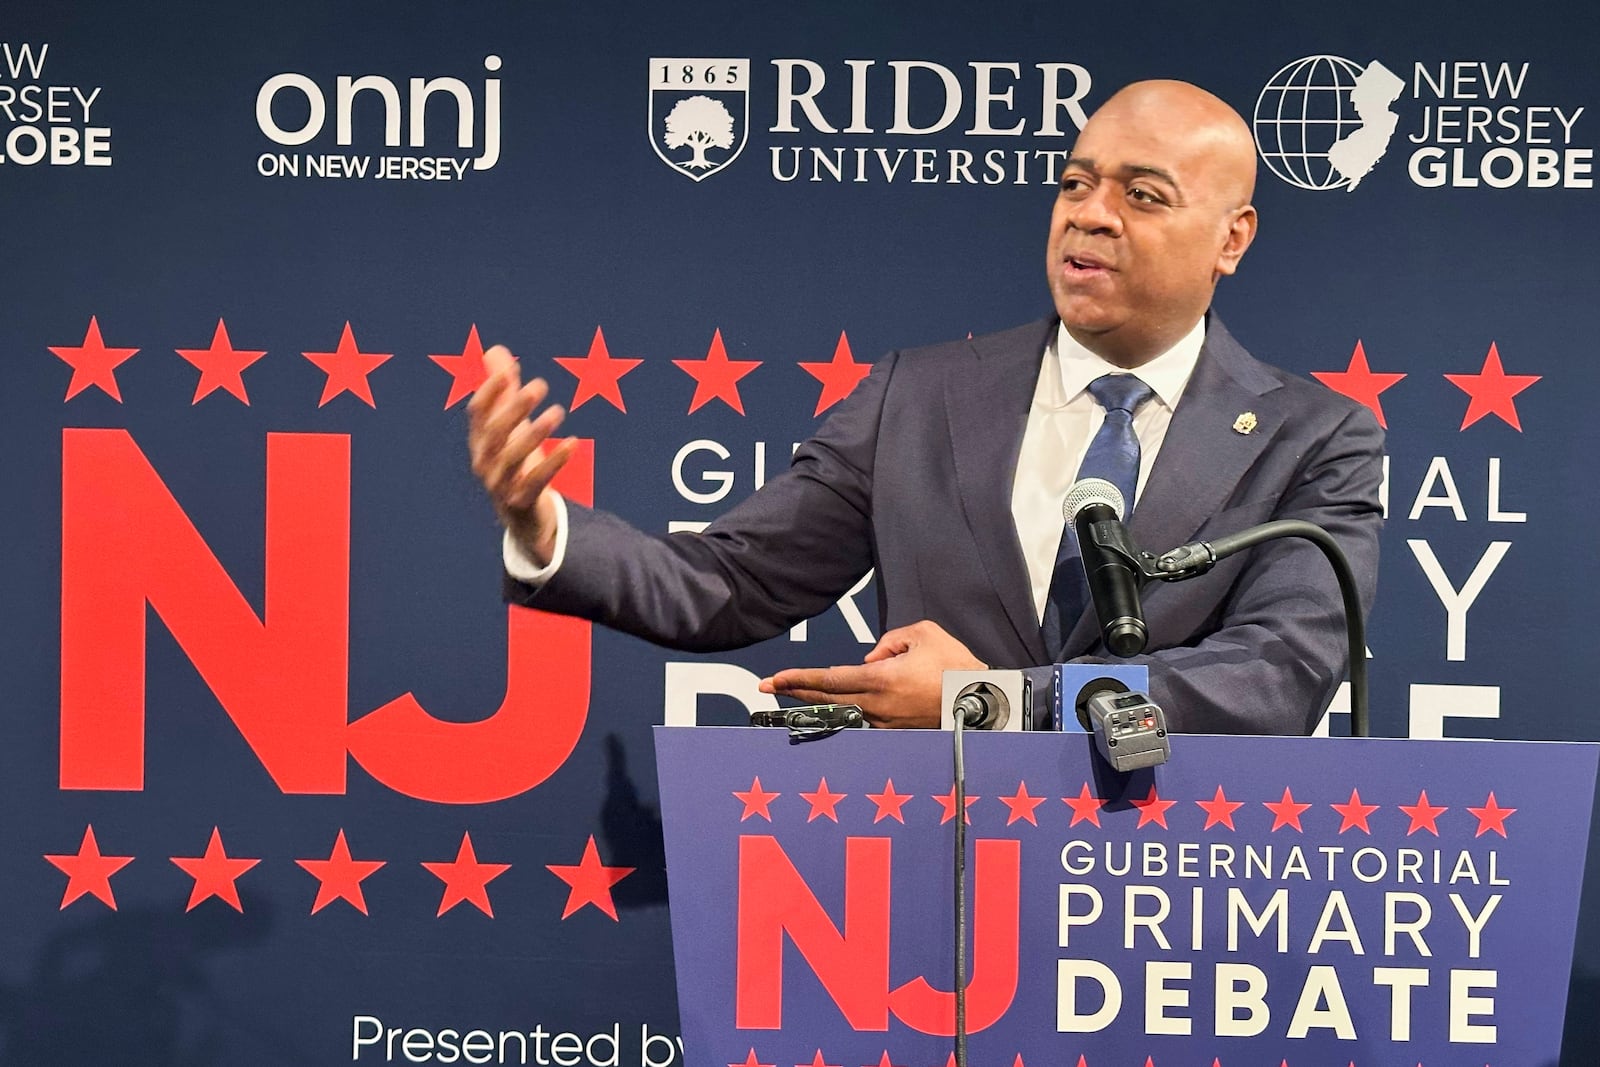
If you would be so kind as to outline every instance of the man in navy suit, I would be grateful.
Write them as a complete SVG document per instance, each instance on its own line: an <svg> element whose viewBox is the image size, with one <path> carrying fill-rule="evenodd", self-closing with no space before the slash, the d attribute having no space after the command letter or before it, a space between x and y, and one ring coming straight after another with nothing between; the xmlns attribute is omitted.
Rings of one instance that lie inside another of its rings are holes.
<svg viewBox="0 0 1600 1067"><path fill-rule="evenodd" d="M862 664L780 671L762 688L806 701L858 703L877 726L936 725L943 669L1032 668L1042 682L1054 661L1108 662L1090 606L1052 650L1040 630L1061 531L1060 502L1105 415L1086 386L1104 374L1136 373L1151 387L1131 418L1142 450L1130 533L1138 544L1159 550L1281 518L1307 519L1332 532L1351 561L1367 608L1375 592L1383 435L1365 407L1252 359L1208 310L1218 278L1233 273L1256 233L1254 143L1241 117L1216 97L1184 82L1141 82L1116 93L1084 126L1063 173L1046 252L1057 317L996 335L888 355L794 458L793 466L698 535L651 538L609 515L566 504L547 484L571 453L571 441L543 447L563 417L539 379L522 386L510 354L498 346L484 356L490 375L470 404L472 460L506 527L507 595L517 603L584 617L677 648L714 651L768 638L825 609L875 566L884 634ZM1151 587L1144 596L1150 651L1132 661L1149 665L1152 693L1176 730L1305 734L1319 721L1347 667L1340 598L1328 563L1305 542L1280 541L1239 554L1192 584Z"/></svg>

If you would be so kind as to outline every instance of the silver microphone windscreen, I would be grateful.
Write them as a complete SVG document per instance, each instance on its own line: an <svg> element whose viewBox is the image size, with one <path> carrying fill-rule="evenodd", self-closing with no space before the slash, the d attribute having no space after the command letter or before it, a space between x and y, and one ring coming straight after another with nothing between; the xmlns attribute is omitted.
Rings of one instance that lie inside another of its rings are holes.
<svg viewBox="0 0 1600 1067"><path fill-rule="evenodd" d="M1123 518L1125 505L1121 492L1114 484L1104 479L1091 477L1078 480L1070 489L1062 508L1064 520L1070 524L1084 508L1093 504L1100 504L1110 507L1118 520Z"/></svg>

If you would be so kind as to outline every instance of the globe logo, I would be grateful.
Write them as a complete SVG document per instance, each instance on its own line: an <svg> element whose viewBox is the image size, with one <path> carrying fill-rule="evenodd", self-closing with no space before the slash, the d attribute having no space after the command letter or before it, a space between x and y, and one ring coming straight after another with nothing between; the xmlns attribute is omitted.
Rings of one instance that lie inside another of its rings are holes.
<svg viewBox="0 0 1600 1067"><path fill-rule="evenodd" d="M1296 60L1274 74L1257 99L1253 117L1253 130L1261 158L1275 175L1297 188L1318 191L1355 188L1385 152L1398 119L1389 108L1404 87L1404 82L1375 59L1365 67L1335 55L1315 55Z"/></svg>

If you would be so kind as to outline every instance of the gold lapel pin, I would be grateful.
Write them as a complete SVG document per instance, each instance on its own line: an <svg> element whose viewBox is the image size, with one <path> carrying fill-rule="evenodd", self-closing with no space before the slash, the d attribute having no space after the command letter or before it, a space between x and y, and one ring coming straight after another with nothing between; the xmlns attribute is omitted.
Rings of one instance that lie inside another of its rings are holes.
<svg viewBox="0 0 1600 1067"><path fill-rule="evenodd" d="M1254 412L1246 411L1238 416L1232 426L1233 431L1242 435L1247 435L1254 431L1258 424L1258 419Z"/></svg>

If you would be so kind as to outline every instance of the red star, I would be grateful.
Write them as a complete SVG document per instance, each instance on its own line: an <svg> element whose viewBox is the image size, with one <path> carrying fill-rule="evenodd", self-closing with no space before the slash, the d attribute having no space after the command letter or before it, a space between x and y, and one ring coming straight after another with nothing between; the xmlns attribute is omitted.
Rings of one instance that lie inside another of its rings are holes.
<svg viewBox="0 0 1600 1067"><path fill-rule="evenodd" d="M1207 819L1202 829L1208 829L1215 825L1223 825L1232 832L1236 830L1233 820L1233 813L1243 806L1243 802L1235 802L1227 800L1223 788L1219 784L1212 800L1198 800L1194 802L1207 812Z"/></svg>
<svg viewBox="0 0 1600 1067"><path fill-rule="evenodd" d="M1134 800L1130 803L1141 811L1135 829L1140 828L1148 823L1155 822L1164 829L1168 828L1166 817L1167 810L1176 804L1176 800L1161 800L1156 787L1153 783L1145 800Z"/></svg>
<svg viewBox="0 0 1600 1067"><path fill-rule="evenodd" d="M428 358L452 376L452 385L444 406L446 410L468 397L486 380L487 372L482 360L483 348L476 325L472 324L461 354L430 354Z"/></svg>
<svg viewBox="0 0 1600 1067"><path fill-rule="evenodd" d="M951 792L945 795L932 797L941 805L943 812L940 822L941 825L949 822L953 819L955 810L955 791L953 786ZM964 809L969 809L979 797L967 794L964 798ZM967 825L971 825L970 810L965 812L965 820Z"/></svg>
<svg viewBox="0 0 1600 1067"><path fill-rule="evenodd" d="M227 856L221 841L219 828L214 827L203 857L170 857L171 861L195 880L186 910L190 911L207 898L214 896L229 904L235 911L242 913L242 906L235 882L238 877L259 863L259 859L247 859Z"/></svg>
<svg viewBox="0 0 1600 1067"><path fill-rule="evenodd" d="M817 791L808 793L803 791L798 794L811 805L811 810L807 818L808 823L823 815L837 823L836 807L847 794L830 792L825 777L821 777Z"/></svg>
<svg viewBox="0 0 1600 1067"><path fill-rule="evenodd" d="M1357 340L1347 371L1340 372L1312 372L1312 376L1330 388L1368 407L1383 427L1388 427L1378 395L1407 376L1402 373L1375 373L1370 370L1362 342Z"/></svg>
<svg viewBox="0 0 1600 1067"><path fill-rule="evenodd" d="M114 369L138 352L139 348L109 348L104 345L96 317L92 316L82 346L49 346L49 350L73 368L73 374L63 402L71 399L91 385L96 386L121 404L122 400Z"/></svg>
<svg viewBox="0 0 1600 1067"><path fill-rule="evenodd" d="M1436 822L1440 814L1448 810L1448 807L1431 805L1428 800L1426 791L1422 790L1416 805L1398 805L1399 809L1410 817L1410 825L1407 831L1407 837L1421 829L1426 829L1437 837L1438 833Z"/></svg>
<svg viewBox="0 0 1600 1067"><path fill-rule="evenodd" d="M324 406L333 398L344 392L350 392L375 409L375 403L367 375L391 358L391 354L365 353L358 350L350 323L346 321L337 348L334 352L303 352L304 356L327 374L327 379L318 407Z"/></svg>
<svg viewBox="0 0 1600 1067"><path fill-rule="evenodd" d="M44 855L45 860L68 875L69 880L60 907L61 911L84 894L92 894L114 911L118 909L109 882L112 875L133 861L134 857L105 856L101 855L91 824L86 829L77 854Z"/></svg>
<svg viewBox="0 0 1600 1067"><path fill-rule="evenodd" d="M800 362L799 366L823 384L814 416L819 415L835 404L848 397L859 382L870 373L871 364L855 362L846 334L842 332L830 362Z"/></svg>
<svg viewBox="0 0 1600 1067"><path fill-rule="evenodd" d="M957 1067L956 1060L953 1052L949 1054L945 1067Z"/></svg>
<svg viewBox="0 0 1600 1067"><path fill-rule="evenodd" d="M1481 836L1486 832L1492 830L1506 838L1505 819L1518 809L1498 806L1495 795L1491 790L1484 807L1474 808L1469 806L1467 810L1478 819L1479 826L1474 836Z"/></svg>
<svg viewBox="0 0 1600 1067"><path fill-rule="evenodd" d="M609 867L601 864L593 835L589 835L581 861L578 865L547 865L547 869L569 885L570 891L561 919L565 920L584 906L591 904L616 921L618 917L611 895L610 888L636 869L631 867Z"/></svg>
<svg viewBox="0 0 1600 1067"><path fill-rule="evenodd" d="M1541 379L1539 375L1505 375L1496 344L1492 342L1481 371L1477 374L1445 374L1446 379L1468 394L1471 399L1460 430L1464 430L1487 415L1494 414L1518 431L1522 430L1513 397Z"/></svg>
<svg viewBox="0 0 1600 1067"><path fill-rule="evenodd" d="M325 860L300 859L295 862L319 880L320 886L310 914L315 914L337 899L344 899L364 915L369 914L360 883L378 869L385 865L385 861L358 861L353 859L349 850L344 832L340 828L329 858Z"/></svg>
<svg viewBox="0 0 1600 1067"><path fill-rule="evenodd" d="M891 1062L889 1055L885 1049L877 1064L873 1065L863 1065L863 1067L898 1067Z"/></svg>
<svg viewBox="0 0 1600 1067"><path fill-rule="evenodd" d="M741 822L754 815L758 815L770 822L772 822L769 807L771 802L782 793L764 791L760 782L759 776L755 776L750 790L744 792L734 791L732 795L744 803L744 809L740 818Z"/></svg>
<svg viewBox="0 0 1600 1067"><path fill-rule="evenodd" d="M455 860L448 862L421 862L422 866L446 884L436 917L441 916L457 904L468 900L487 916L494 917L487 891L487 884L510 868L509 864L483 863L477 860L469 833L465 832Z"/></svg>
<svg viewBox="0 0 1600 1067"><path fill-rule="evenodd" d="M265 355L265 351L234 350L223 320L219 319L209 348L204 350L174 350L183 358L201 371L192 405L219 388L224 389L248 406L249 401L242 379L242 372Z"/></svg>
<svg viewBox="0 0 1600 1067"><path fill-rule="evenodd" d="M569 409L575 411L590 399L597 397L607 400L619 411L626 412L620 389L620 378L639 366L644 361L636 358L614 358L610 355L601 329L598 325L585 357L557 356L554 360L578 379L576 391Z"/></svg>
<svg viewBox="0 0 1600 1067"><path fill-rule="evenodd" d="M719 328L715 333L706 357L702 360L672 360L674 364L697 381L697 386L689 408L691 414L712 399L720 399L741 415L745 414L737 386L739 380L761 365L760 361L737 361L729 360Z"/></svg>
<svg viewBox="0 0 1600 1067"><path fill-rule="evenodd" d="M1033 825L1037 826L1035 810L1046 798L1042 796L1034 797L1027 792L1025 782L1019 782L1019 787L1015 796L998 798L1010 809L1006 825L1010 825L1020 820L1024 819Z"/></svg>
<svg viewBox="0 0 1600 1067"><path fill-rule="evenodd" d="M795 1067L839 1067L839 1065L830 1065L825 1063L822 1053L818 1048L813 1060L808 1064L799 1064Z"/></svg>
<svg viewBox="0 0 1600 1067"><path fill-rule="evenodd" d="M885 818L893 818L904 825L905 822L902 811L905 804L912 796L911 794L900 794L896 792L891 778L886 781L884 792L866 795L877 807L874 824Z"/></svg>
<svg viewBox="0 0 1600 1067"><path fill-rule="evenodd" d="M1066 797L1062 800L1073 809L1073 815L1068 828L1086 820L1092 822L1096 827L1100 826L1099 814L1104 802L1091 794L1088 784L1084 783L1077 797Z"/></svg>
<svg viewBox="0 0 1600 1067"><path fill-rule="evenodd" d="M1298 832L1304 832L1299 817L1312 806L1308 803L1298 803L1294 801L1291 790L1286 787L1281 800L1277 802L1262 802L1274 815L1274 821L1269 833L1285 826L1291 826Z"/></svg>
<svg viewBox="0 0 1600 1067"><path fill-rule="evenodd" d="M1358 790L1353 789L1348 803L1329 805L1343 817L1338 833L1343 834L1347 829L1357 828L1370 835L1371 831L1368 822L1368 817L1380 807L1376 805L1361 803Z"/></svg>
<svg viewBox="0 0 1600 1067"><path fill-rule="evenodd" d="M755 1053L753 1047L749 1051L747 1060L739 1064L729 1064L728 1067L774 1067L774 1064L762 1064L758 1061Z"/></svg>

